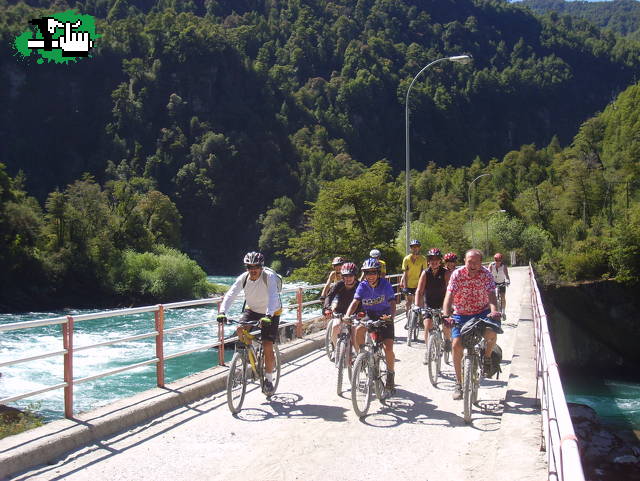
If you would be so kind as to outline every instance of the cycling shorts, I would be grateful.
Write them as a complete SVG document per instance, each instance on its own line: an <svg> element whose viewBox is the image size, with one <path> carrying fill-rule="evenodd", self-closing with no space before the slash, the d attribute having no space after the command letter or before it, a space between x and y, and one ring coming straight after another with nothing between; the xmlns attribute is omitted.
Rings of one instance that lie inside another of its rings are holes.
<svg viewBox="0 0 640 481"><path fill-rule="evenodd" d="M454 325L451 330L451 334L452 340L461 336L460 332L465 323L475 317L486 317L490 314L490 310L489 309L473 315L464 315L454 314L451 316L454 321ZM493 321L500 326L501 322L499 321Z"/></svg>
<svg viewBox="0 0 640 481"><path fill-rule="evenodd" d="M413 295L411 296L415 295L416 289L418 288L406 288L407 294L409 295Z"/></svg>
<svg viewBox="0 0 640 481"><path fill-rule="evenodd" d="M280 316L279 315L271 316L272 320L270 324L263 324L260 330L260 336L263 341L267 341L276 342L278 338L278 328ZM254 322L259 320L266 315L249 310L245 310L239 320L240 324L248 322ZM255 326L250 331L255 331L259 328Z"/></svg>
<svg viewBox="0 0 640 481"><path fill-rule="evenodd" d="M506 285L504 284L500 285L498 285L497 288L500 293L504 295L506 292Z"/></svg>
<svg viewBox="0 0 640 481"><path fill-rule="evenodd" d="M395 322L386 323L383 327L376 329L376 331L381 335L383 340L388 339L395 339ZM378 314L371 314L367 313L368 317L372 320L376 320L383 315L382 313Z"/></svg>

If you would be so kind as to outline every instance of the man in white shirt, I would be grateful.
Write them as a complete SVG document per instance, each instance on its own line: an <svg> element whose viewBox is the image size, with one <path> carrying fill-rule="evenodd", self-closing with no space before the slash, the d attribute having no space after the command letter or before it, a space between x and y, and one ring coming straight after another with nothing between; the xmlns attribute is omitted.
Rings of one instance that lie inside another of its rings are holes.
<svg viewBox="0 0 640 481"><path fill-rule="evenodd" d="M226 322L226 312L231 306L236 297L243 289L245 298L245 307L239 321L238 332L246 327L241 324L260 320L261 336L265 357L265 394L271 394L273 390L272 375L275 360L273 348L273 344L277 339L279 322L282 306L278 289L279 278L276 273L270 270L264 269L264 256L257 252L248 252L243 259L247 272L240 275L225 295L220 307L220 312L217 318L218 322Z"/></svg>
<svg viewBox="0 0 640 481"><path fill-rule="evenodd" d="M494 262L491 262L489 266L489 270L493 276L494 280L497 285L497 289L502 296L502 304L501 308L503 313L506 311L506 286L510 284L510 280L507 267L503 262L503 255L497 252L494 256Z"/></svg>

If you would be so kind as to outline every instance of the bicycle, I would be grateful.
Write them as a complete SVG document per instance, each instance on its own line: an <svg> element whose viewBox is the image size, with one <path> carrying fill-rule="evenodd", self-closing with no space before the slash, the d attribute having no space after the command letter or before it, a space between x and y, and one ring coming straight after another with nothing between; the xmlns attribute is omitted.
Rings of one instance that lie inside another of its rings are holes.
<svg viewBox="0 0 640 481"><path fill-rule="evenodd" d="M352 321L348 318L344 318L341 314L334 317L335 321L339 323L340 329L337 339L336 347L335 364L338 371L337 380L337 393L340 397L342 393L342 389L344 370L347 367L349 380L351 379L353 372L353 360L355 357L355 352L352 345L351 338L351 333Z"/></svg>
<svg viewBox="0 0 640 481"><path fill-rule="evenodd" d="M366 318L360 321L367 329L370 338L361 347L353 368L351 392L352 405L356 414L362 418L368 413L371 401L373 388L379 401L384 405L390 393L385 390L387 375L387 367L383 345L383 340L379 330L386 322L392 322L390 316L383 316L375 321Z"/></svg>
<svg viewBox="0 0 640 481"><path fill-rule="evenodd" d="M484 377L484 367L483 363L484 349L482 342L484 339L484 332L486 328L492 328L497 334L502 334L503 330L489 318L474 317L465 323L461 330L461 336L464 349L464 353L462 361L463 414L465 423L470 423L472 410L472 406L477 403L478 390L481 381Z"/></svg>
<svg viewBox="0 0 640 481"><path fill-rule="evenodd" d="M422 312L431 314L432 318L432 327L429 331L429 338L425 357L427 361L429 378L432 385L436 387L437 383L437 379L440 374L443 357L446 364L449 360L449 351L444 349L444 339L442 331L442 326L444 321L441 309L431 308L425 308Z"/></svg>
<svg viewBox="0 0 640 481"><path fill-rule="evenodd" d="M410 348L413 340L417 342L419 337L420 323L423 322L423 317L422 313L421 308L417 306L413 306L407 313L407 344Z"/></svg>
<svg viewBox="0 0 640 481"><path fill-rule="evenodd" d="M241 409L246 392L249 375L252 382L258 381L261 389L268 399L277 391L281 371L280 356L277 344L273 344L274 355L273 388L269 393L265 391L265 377L264 354L261 341L245 327L239 334L235 347L235 352L232 358L227 378L227 401L229 409L233 414L237 414ZM260 321L242 323L228 319L227 324L237 324L254 327L259 325ZM257 348L253 347L253 342L257 344Z"/></svg>
<svg viewBox="0 0 640 481"><path fill-rule="evenodd" d="M335 362L335 354L336 348L332 340L331 335L333 326L333 322L329 321L326 328L325 339L325 352L330 362Z"/></svg>
<svg viewBox="0 0 640 481"><path fill-rule="evenodd" d="M501 319L504 320L506 319L504 310L505 302L505 290L509 283L505 281L500 283L496 282L496 288L497 308L501 315Z"/></svg>

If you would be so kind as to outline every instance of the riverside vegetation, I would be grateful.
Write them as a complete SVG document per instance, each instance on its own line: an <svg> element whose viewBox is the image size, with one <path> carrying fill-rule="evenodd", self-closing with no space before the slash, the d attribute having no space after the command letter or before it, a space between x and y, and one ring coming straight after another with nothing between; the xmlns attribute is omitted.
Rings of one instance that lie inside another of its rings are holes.
<svg viewBox="0 0 640 481"><path fill-rule="evenodd" d="M36 0L21 2L0 0L0 39L7 46L28 27L28 20L74 7L96 17L96 30L103 33L91 57L72 65L36 64L31 58L18 59L6 49L0 54L0 96L5 107L0 114L0 249L0 305L3 310L151 302L197 297L211 293L201 265L211 272L236 272L243 251L259 247L282 273L292 268L294 277L317 281L335 254L358 259L372 247L380 248L392 271L399 269L403 238L404 95L413 76L430 60L465 52L474 56L473 65L442 64L424 75L411 91L413 235L424 243L460 253L474 240L490 250L516 250L520 261L535 261L550 281L609 277L635 283L640 275L640 213L638 175L640 101L635 76L640 66L640 44L588 23L559 15L538 17L518 5L499 1L291 0L287 2L92 0L75 2ZM482 173L491 173L469 189L469 182ZM63 102L51 92L69 92Z"/></svg>

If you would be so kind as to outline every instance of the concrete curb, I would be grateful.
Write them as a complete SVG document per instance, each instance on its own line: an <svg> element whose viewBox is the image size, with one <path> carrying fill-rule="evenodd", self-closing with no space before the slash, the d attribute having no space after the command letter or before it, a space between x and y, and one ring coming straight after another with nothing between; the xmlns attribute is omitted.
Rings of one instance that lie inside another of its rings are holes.
<svg viewBox="0 0 640 481"><path fill-rule="evenodd" d="M169 384L164 388L155 388L86 413L79 414L74 420L65 419L52 422L41 427L0 440L0 479L6 479L11 475L41 464L46 464L73 450L161 415L171 410L204 398L225 389L227 368L218 366ZM324 346L325 330L280 346L282 363L298 358Z"/></svg>

